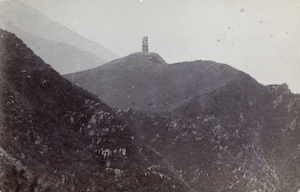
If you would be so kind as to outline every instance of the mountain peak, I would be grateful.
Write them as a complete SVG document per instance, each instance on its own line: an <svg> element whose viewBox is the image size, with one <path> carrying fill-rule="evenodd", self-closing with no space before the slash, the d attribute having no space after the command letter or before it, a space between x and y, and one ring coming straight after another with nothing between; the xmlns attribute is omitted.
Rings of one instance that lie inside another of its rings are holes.
<svg viewBox="0 0 300 192"><path fill-rule="evenodd" d="M106 64L106 66L113 64L120 64L124 63L134 65L143 65L147 66L158 65L164 65L168 63L158 54L153 52L137 52L135 53L134 53L122 58L114 60Z"/></svg>

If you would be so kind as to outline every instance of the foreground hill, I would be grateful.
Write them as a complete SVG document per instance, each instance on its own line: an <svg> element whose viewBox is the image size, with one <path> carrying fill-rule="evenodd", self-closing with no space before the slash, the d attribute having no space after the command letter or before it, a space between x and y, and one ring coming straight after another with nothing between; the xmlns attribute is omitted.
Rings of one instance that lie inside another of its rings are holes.
<svg viewBox="0 0 300 192"><path fill-rule="evenodd" d="M91 68L117 58L117 56L99 44L85 38L79 35L67 28L55 22L48 19L47 17L37 10L23 3L16 0L9 1L0 2L0 27L16 34L38 55L46 62L51 64L59 73L69 73Z"/></svg>
<svg viewBox="0 0 300 192"><path fill-rule="evenodd" d="M264 86L248 75L227 65L206 61L183 62L169 65L158 55L154 53L136 53L93 69L66 75L67 79L98 95L104 101L117 108L132 108L117 111L117 115L126 121L138 135L135 142L149 146L169 164L179 176L188 186L196 191L214 192L219 191L237 192L244 191L256 192L261 191L275 192L296 191L300 189L300 126L298 122L300 111L300 96L291 92L286 84Z"/></svg>
<svg viewBox="0 0 300 192"><path fill-rule="evenodd" d="M97 95L105 102L114 107L123 108L130 107L139 110L163 111L172 110L182 103L196 95L216 89L240 74L241 72L225 64L219 64L209 61L204 61L186 62L169 65L156 53L135 53L128 56L108 63L102 66L92 69L63 76L72 82Z"/></svg>
<svg viewBox="0 0 300 192"><path fill-rule="evenodd" d="M0 191L142 191L188 191L183 183L178 180L165 165L161 158L146 147L140 146L132 142L136 136L123 121L116 117L110 108L91 94L71 84L33 53L22 41L12 34L0 29L0 56L1 60L0 67L0 88L1 92L0 121Z"/></svg>
<svg viewBox="0 0 300 192"><path fill-rule="evenodd" d="M292 191L297 192L300 188L300 127L298 122L300 107L300 96L291 93L286 85L260 86L248 77L244 77L242 81L236 80L215 91L203 94L178 107L174 113L166 112L162 113L156 112L147 112L128 110L118 110L117 115L127 120L129 125L138 133L135 142L147 144L173 168L184 182L196 191L214 192L219 191L237 192L244 191L258 191L279 192Z"/></svg>

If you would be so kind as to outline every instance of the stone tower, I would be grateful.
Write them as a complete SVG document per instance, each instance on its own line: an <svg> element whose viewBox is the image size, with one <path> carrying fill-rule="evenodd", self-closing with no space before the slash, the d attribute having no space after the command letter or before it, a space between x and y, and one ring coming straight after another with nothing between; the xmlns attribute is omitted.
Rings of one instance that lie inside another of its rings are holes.
<svg viewBox="0 0 300 192"><path fill-rule="evenodd" d="M142 52L144 53L148 53L148 38L149 37L145 36L142 41Z"/></svg>

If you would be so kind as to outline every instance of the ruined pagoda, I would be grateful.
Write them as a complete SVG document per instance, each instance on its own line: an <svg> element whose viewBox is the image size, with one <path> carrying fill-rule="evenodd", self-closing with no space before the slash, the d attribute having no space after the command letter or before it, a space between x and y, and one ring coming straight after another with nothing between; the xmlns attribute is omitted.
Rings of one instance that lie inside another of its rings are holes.
<svg viewBox="0 0 300 192"><path fill-rule="evenodd" d="M148 38L146 35L142 40L142 52L144 53L148 53Z"/></svg>

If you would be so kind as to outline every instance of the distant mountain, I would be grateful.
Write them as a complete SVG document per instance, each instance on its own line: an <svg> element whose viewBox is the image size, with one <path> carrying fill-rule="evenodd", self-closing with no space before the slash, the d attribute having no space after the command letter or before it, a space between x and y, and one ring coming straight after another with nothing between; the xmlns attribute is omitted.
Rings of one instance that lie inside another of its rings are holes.
<svg viewBox="0 0 300 192"><path fill-rule="evenodd" d="M205 61L185 62L168 65L157 53L135 53L126 57L115 60L99 67L84 71L71 74L64 75L65 78L91 92L97 95L106 103L113 107L122 108L130 107L137 110L164 111L172 110L186 101L190 100L195 95L219 88L242 73L239 71L225 64L220 64L210 61Z"/></svg>
<svg viewBox="0 0 300 192"><path fill-rule="evenodd" d="M1 103L0 113L0 191L100 191L188 191L188 189L156 153L152 151L146 146L136 144L132 141L137 137L124 121L117 117L110 107L99 100L93 95L74 85L63 78L54 70L37 56L16 36L0 29L0 94Z"/></svg>
<svg viewBox="0 0 300 192"><path fill-rule="evenodd" d="M125 120L137 135L135 143L147 145L165 160L169 165L189 187L197 191L213 192L218 191L238 192L243 191L266 191L274 192L297 191L300 187L300 126L298 122L300 115L300 95L291 93L286 84L264 86L250 76L227 65L208 61L185 62L168 65L157 53L136 53L93 69L66 75L64 77L97 95L107 103L116 108L129 108L117 110L117 116Z"/></svg>
<svg viewBox="0 0 300 192"><path fill-rule="evenodd" d="M62 74L74 72L98 66L104 63L117 58L117 56L99 44L83 37L79 35L67 28L55 22L50 20L40 12L21 2L16 0L12 1L8 1L0 2L0 27L1 27L16 34L38 55Z"/></svg>

